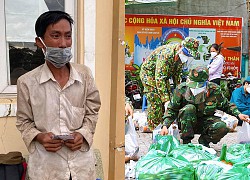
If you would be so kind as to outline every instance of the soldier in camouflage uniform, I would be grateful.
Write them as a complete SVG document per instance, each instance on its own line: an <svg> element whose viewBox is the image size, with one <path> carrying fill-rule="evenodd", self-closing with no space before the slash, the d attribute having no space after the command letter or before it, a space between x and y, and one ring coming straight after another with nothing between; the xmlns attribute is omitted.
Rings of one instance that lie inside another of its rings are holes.
<svg viewBox="0 0 250 180"><path fill-rule="evenodd" d="M225 122L221 121L220 117L214 116L216 108L232 115L237 116L243 121L247 121L248 115L241 114L235 105L229 103L227 98L225 98L219 86L212 82L207 82L208 76L208 69L203 65L195 65L190 68L188 80L180 84L174 91L172 99L167 108L164 118L164 124L161 131L161 135L165 135L168 134L168 128L176 118L182 133L181 137L184 144L189 143L194 138L194 134L201 134L198 140L200 144L202 144L208 147L210 142L215 144L230 131L227 127Z"/></svg>
<svg viewBox="0 0 250 180"><path fill-rule="evenodd" d="M159 47L151 53L143 63L141 67L140 76L142 82L144 87L144 94L146 95L148 104L148 112L147 119L149 128L152 130L158 125L163 122L162 118L164 111L164 103L170 100L170 97L172 93L169 80L172 78L175 86L180 83L181 74L182 72L183 64L187 61L188 57L195 56L197 55L199 42L195 38L188 37L183 40L181 44L169 45L164 45Z"/></svg>

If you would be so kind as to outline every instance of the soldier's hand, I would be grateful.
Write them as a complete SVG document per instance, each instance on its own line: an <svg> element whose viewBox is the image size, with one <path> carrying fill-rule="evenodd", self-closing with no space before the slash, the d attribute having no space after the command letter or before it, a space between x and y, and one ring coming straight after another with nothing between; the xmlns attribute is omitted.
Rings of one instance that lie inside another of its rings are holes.
<svg viewBox="0 0 250 180"><path fill-rule="evenodd" d="M242 114L240 114L238 115L241 120L246 122L250 123L250 120L248 115Z"/></svg>
<svg viewBox="0 0 250 180"><path fill-rule="evenodd" d="M169 102L170 104L170 101L166 101L164 104L165 110L166 112Z"/></svg>
<svg viewBox="0 0 250 180"><path fill-rule="evenodd" d="M125 108L125 115L129 115L133 117L133 109L129 103L126 103Z"/></svg>
<svg viewBox="0 0 250 180"><path fill-rule="evenodd" d="M167 135L168 135L168 128L165 126L163 126L161 132L160 133L162 136Z"/></svg>

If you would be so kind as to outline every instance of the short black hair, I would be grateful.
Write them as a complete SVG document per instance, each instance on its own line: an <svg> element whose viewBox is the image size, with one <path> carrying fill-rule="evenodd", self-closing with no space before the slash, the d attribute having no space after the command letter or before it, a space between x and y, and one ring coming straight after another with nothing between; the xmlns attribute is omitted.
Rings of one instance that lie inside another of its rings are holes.
<svg viewBox="0 0 250 180"><path fill-rule="evenodd" d="M72 18L68 13L61 11L47 11L39 16L35 24L35 30L37 37L41 37L43 38L47 28L50 24L54 24L61 20L62 19L66 19L70 24L71 27L74 22Z"/></svg>
<svg viewBox="0 0 250 180"><path fill-rule="evenodd" d="M246 83L250 84L250 81L245 80L243 83L244 86Z"/></svg>

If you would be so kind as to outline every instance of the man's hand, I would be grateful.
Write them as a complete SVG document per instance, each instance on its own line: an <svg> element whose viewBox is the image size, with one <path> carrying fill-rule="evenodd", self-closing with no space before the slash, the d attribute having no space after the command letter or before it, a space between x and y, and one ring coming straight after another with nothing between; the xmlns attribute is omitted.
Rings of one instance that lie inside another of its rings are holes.
<svg viewBox="0 0 250 180"><path fill-rule="evenodd" d="M170 101L166 101L164 104L165 110L166 112L169 102L170 104Z"/></svg>
<svg viewBox="0 0 250 180"><path fill-rule="evenodd" d="M250 120L248 115L242 114L240 114L238 115L241 120L246 122L249 123L250 123Z"/></svg>
<svg viewBox="0 0 250 180"><path fill-rule="evenodd" d="M39 143L43 145L43 146L46 150L47 151L52 152L56 152L62 148L63 142L62 140L56 140L52 139L52 138L54 134L50 132L48 133L39 133L35 138L35 140L39 142Z"/></svg>
<svg viewBox="0 0 250 180"><path fill-rule="evenodd" d="M129 103L126 103L125 107L125 111L126 115L129 115L133 117L133 109Z"/></svg>
<svg viewBox="0 0 250 180"><path fill-rule="evenodd" d="M168 135L168 128L164 125L162 128L161 132L160 133L162 136L167 135Z"/></svg>
<svg viewBox="0 0 250 180"><path fill-rule="evenodd" d="M81 147L84 141L82 134L78 133L79 132L75 132L71 134L75 137L74 138L73 140L68 140L64 142L65 146L66 146L73 151L79 150Z"/></svg>

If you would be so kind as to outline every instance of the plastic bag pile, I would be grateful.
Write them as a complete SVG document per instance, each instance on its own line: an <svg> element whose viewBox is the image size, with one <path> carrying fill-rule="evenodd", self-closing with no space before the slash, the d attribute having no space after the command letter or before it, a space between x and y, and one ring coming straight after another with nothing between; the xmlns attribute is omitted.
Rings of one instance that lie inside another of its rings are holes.
<svg viewBox="0 0 250 180"><path fill-rule="evenodd" d="M136 179L141 180L165 180L169 179L192 180L250 180L250 144L236 144L229 147L223 144L220 157L217 156L215 150L198 144L197 145L191 144L181 145L177 139L171 135L165 136L156 135L156 141L150 147L148 153L139 160L136 165L135 169Z"/></svg>

